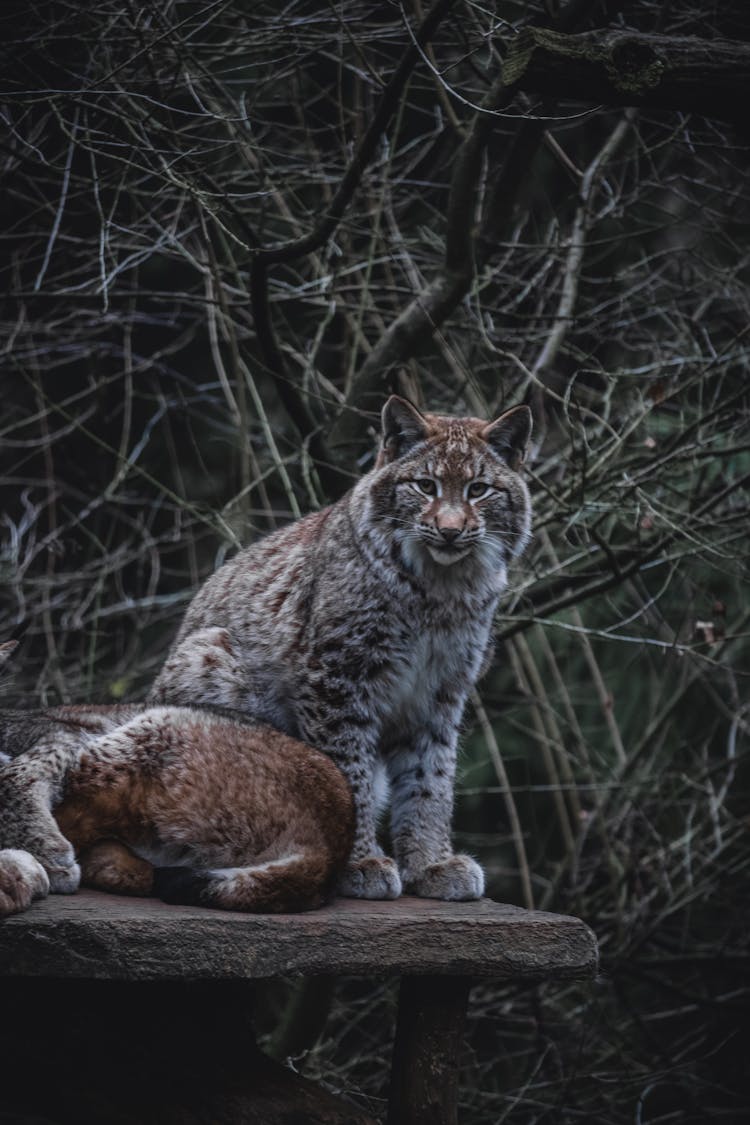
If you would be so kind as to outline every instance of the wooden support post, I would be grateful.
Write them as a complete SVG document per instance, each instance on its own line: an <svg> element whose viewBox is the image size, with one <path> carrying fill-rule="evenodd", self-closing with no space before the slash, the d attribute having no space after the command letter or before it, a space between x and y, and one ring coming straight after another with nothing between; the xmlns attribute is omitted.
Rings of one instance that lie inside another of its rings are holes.
<svg viewBox="0 0 750 1125"><path fill-rule="evenodd" d="M458 1064L471 978L428 975L403 977L400 987L398 1017L394 1048L387 1125L457 1125L457 1105Z"/></svg>

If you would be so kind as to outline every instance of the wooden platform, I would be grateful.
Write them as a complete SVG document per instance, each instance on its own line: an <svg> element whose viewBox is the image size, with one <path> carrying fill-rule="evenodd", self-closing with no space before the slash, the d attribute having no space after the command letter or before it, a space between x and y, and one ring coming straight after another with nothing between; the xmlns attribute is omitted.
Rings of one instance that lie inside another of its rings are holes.
<svg viewBox="0 0 750 1125"><path fill-rule="evenodd" d="M310 1082L257 1049L251 1025L254 982L287 975L324 979L302 985L314 998L341 976L401 976L387 1125L457 1125L458 1062L470 985L479 977L533 982L591 977L597 969L597 946L593 934L581 920L489 902L454 904L405 897L392 903L342 899L321 910L299 915L244 915L85 891L73 896L54 896L0 922L0 994L11 1017L0 1026L0 1055L13 1082L4 1086L5 1107L15 1125L148 1125L363 1125L380 1125L367 1110Z"/></svg>
<svg viewBox="0 0 750 1125"><path fill-rule="evenodd" d="M586 925L576 918L526 910L485 900L477 903L448 903L405 897L389 903L342 899L323 909L296 915L256 915L167 905L152 899L127 898L86 890L72 896L54 896L33 905L29 911L0 921L0 977L15 976L123 980L250 980L290 974L378 975L435 974L521 980L591 976L597 963L596 939Z"/></svg>

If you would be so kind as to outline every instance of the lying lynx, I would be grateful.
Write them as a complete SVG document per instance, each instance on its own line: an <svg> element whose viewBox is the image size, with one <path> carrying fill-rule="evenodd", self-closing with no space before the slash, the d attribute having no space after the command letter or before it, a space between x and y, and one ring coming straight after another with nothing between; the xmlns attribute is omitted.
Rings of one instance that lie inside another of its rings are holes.
<svg viewBox="0 0 750 1125"><path fill-rule="evenodd" d="M20 911L48 893L73 893L81 882L111 892L158 896L168 902L256 912L299 911L322 905L349 855L353 836L352 799L342 775L326 756L279 732L232 715L184 707L125 705L108 707L64 706L38 711L0 712L0 916Z"/></svg>

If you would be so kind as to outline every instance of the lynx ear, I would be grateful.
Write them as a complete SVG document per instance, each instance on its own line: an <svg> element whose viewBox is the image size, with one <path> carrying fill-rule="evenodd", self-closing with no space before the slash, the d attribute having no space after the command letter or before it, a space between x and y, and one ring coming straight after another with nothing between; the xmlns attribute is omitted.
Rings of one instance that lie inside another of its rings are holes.
<svg viewBox="0 0 750 1125"><path fill-rule="evenodd" d="M512 470L517 470L523 461L532 430L532 416L530 408L525 405L520 405L507 411L483 430L481 436Z"/></svg>
<svg viewBox="0 0 750 1125"><path fill-rule="evenodd" d="M0 643L0 665L1 665L11 658L13 653L18 646L19 642L16 640L10 640L6 642Z"/></svg>
<svg viewBox="0 0 750 1125"><path fill-rule="evenodd" d="M426 439L428 431L426 420L414 406L406 400L393 394L386 402L382 412L382 440L381 463L388 463L405 454L413 446Z"/></svg>

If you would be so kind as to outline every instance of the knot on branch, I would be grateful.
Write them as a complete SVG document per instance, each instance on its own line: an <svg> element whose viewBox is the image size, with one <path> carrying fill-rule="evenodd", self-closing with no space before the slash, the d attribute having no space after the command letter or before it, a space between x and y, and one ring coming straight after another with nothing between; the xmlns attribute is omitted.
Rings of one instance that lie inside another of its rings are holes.
<svg viewBox="0 0 750 1125"><path fill-rule="evenodd" d="M510 42L507 54L503 60L502 71L503 82L507 90L515 84L524 76L538 42L536 29L527 27L522 29L516 38Z"/></svg>
<svg viewBox="0 0 750 1125"><path fill-rule="evenodd" d="M614 92L642 99L646 93L659 85L668 67L667 57L652 42L646 42L643 35L626 32L595 32L567 35L545 28L527 27L511 42L503 66L503 77L506 88L532 89L542 93L564 94L565 90L578 97L588 94L591 99Z"/></svg>
<svg viewBox="0 0 750 1125"><path fill-rule="evenodd" d="M608 42L609 57L606 61L607 74L614 86L623 92L641 94L658 85L665 68L665 63L656 50L650 45L639 39L619 35Z"/></svg>

